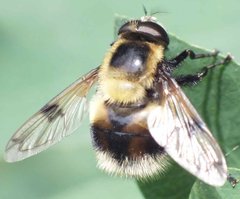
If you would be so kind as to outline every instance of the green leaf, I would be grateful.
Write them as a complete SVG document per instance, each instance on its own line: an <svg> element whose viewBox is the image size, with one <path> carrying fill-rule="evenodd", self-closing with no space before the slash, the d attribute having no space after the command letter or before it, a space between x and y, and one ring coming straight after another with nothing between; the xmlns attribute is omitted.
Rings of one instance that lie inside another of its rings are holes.
<svg viewBox="0 0 240 199"><path fill-rule="evenodd" d="M209 72L206 78L196 86L183 89L210 129L224 152L228 154L226 157L229 167L234 167L230 171L237 177L239 176L239 172L238 168L240 167L240 151L238 147L240 143L238 127L240 123L240 119L239 115L240 111L239 101L240 97L240 83L239 79L240 75L240 67L234 60L226 65L218 66ZM146 199L162 199L187 199L185 198L198 199L208 198L215 199L226 199L239 197L240 193L239 188L233 189L229 183L226 183L224 187L217 188L207 185L197 179L175 164L156 180L149 182L137 182L141 191ZM224 59L224 56L220 55L215 58L207 58L194 60L186 59L175 73L175 74L193 74L201 70L201 68L210 64L218 62ZM185 49L190 49L197 53L205 53L210 51L189 44L170 34L170 44L165 55L167 59L173 58ZM117 24L121 24L122 19L121 18L116 18Z"/></svg>
<svg viewBox="0 0 240 199"><path fill-rule="evenodd" d="M193 184L195 180L195 178L190 174L184 170L179 166L175 164L169 167L157 180L153 180L149 182L145 182L137 181L138 185L142 192L145 197L145 198L150 199L162 198L167 199L184 199L188 198L189 195Z"/></svg>
<svg viewBox="0 0 240 199"><path fill-rule="evenodd" d="M229 198L234 199L239 199L240 187L238 184L235 188L232 188L229 183L226 183L225 186L224 186L220 188L216 188L209 186L198 180L197 180L194 184L192 188L191 194L189 198L192 199L204 199L208 198L215 199L225 199ZM232 176L239 177L240 175L240 170L238 169L230 168L229 171L230 172Z"/></svg>

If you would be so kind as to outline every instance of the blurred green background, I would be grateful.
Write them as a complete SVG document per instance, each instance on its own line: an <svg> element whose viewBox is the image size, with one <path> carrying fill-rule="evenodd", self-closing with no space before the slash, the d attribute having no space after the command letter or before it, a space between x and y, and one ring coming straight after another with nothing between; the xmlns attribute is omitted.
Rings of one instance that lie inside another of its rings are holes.
<svg viewBox="0 0 240 199"><path fill-rule="evenodd" d="M156 16L168 31L186 41L209 49L218 48L224 53L230 52L240 62L240 47L239 43L240 27L240 2L236 0L187 0L183 1L175 0L128 1L124 0L118 1L101 0L97 1L63 0L42 1L22 0L10 0L6 1L0 0L0 131L1 135L0 144L0 199L25 198L52 198L56 199L65 198L113 198L117 199L124 198L143 198L134 181L109 176L97 169L94 152L91 147L91 142L87 117L82 127L77 132L49 150L27 160L12 164L4 163L3 156L4 148L9 138L20 125L50 99L79 77L100 64L105 53L113 39L114 23L114 17L116 13L134 18L143 16L143 3L149 10L165 12Z"/></svg>

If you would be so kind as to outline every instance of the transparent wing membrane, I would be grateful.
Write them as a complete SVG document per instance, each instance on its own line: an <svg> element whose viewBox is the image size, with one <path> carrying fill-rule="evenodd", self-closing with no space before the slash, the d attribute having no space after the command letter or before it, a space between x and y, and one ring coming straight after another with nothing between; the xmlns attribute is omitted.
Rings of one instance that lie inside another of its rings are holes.
<svg viewBox="0 0 240 199"><path fill-rule="evenodd" d="M220 186L224 184L227 178L227 168L224 156L218 144L190 102L177 84L174 79L167 76L165 78L159 81L159 91L161 98L159 102L159 106L150 113L148 120L148 124L151 135L160 146L164 147L166 151L178 164L200 179L209 184L216 186Z"/></svg>
<svg viewBox="0 0 240 199"><path fill-rule="evenodd" d="M80 126L83 117L87 110L87 103L86 96L89 90L94 83L97 79L97 68L86 75L75 82L48 103L28 120L24 123L22 127L14 134L8 143L6 149L5 153L5 157L6 161L11 162L18 161L26 158L36 154L46 149L52 145L60 141L64 137L69 135Z"/></svg>

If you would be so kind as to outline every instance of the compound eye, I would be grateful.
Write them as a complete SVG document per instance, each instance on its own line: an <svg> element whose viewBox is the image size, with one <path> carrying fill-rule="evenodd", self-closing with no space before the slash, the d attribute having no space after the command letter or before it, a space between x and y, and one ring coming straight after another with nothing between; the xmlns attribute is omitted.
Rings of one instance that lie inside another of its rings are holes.
<svg viewBox="0 0 240 199"><path fill-rule="evenodd" d="M140 25L138 28L138 31L141 32L143 32L151 35L155 37L160 37L160 35L158 31L152 27L145 24L142 24L144 25Z"/></svg>
<svg viewBox="0 0 240 199"><path fill-rule="evenodd" d="M167 47L168 43L169 45L169 38L167 33L164 29L163 27L156 23L151 21L146 21L142 22L142 20L138 25L138 32L144 33L151 36L157 40L159 41L163 41Z"/></svg>
<svg viewBox="0 0 240 199"><path fill-rule="evenodd" d="M118 32L118 36L119 35L126 32L133 32L137 30L137 25L136 27L134 23L133 25L133 21L130 21L126 23L121 26ZM141 21L138 21L140 20L136 21L137 23Z"/></svg>
<svg viewBox="0 0 240 199"><path fill-rule="evenodd" d="M118 34L120 34L128 32L133 32L143 34L150 37L152 39L157 42L163 42L165 46L168 46L169 42L169 38L167 33L162 26L155 22L151 21L147 21L135 20L136 21L131 21L124 24L119 30Z"/></svg>

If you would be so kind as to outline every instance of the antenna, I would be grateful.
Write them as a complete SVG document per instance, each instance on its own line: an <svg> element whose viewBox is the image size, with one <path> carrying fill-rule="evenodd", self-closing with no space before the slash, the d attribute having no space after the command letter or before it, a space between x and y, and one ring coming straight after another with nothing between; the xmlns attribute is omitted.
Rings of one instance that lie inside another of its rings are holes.
<svg viewBox="0 0 240 199"><path fill-rule="evenodd" d="M148 14L147 10L145 6L146 5L142 5L143 7L144 15L147 16Z"/></svg>
<svg viewBox="0 0 240 199"><path fill-rule="evenodd" d="M142 8L143 6L144 16L149 16L153 17L154 15L161 14L165 14L169 12L164 11L159 11L161 10L156 11L152 11L149 13L145 5L143 3Z"/></svg>

